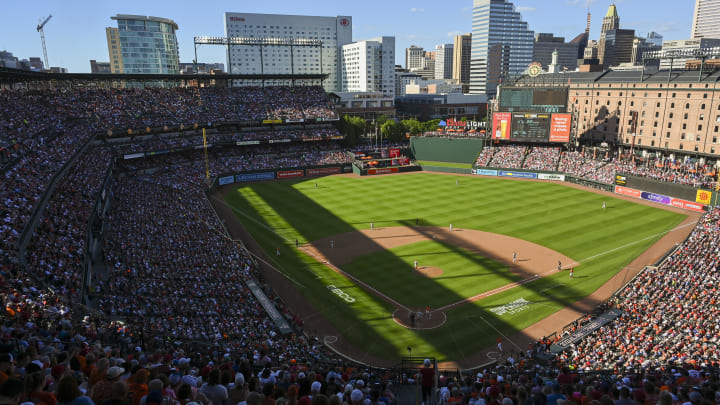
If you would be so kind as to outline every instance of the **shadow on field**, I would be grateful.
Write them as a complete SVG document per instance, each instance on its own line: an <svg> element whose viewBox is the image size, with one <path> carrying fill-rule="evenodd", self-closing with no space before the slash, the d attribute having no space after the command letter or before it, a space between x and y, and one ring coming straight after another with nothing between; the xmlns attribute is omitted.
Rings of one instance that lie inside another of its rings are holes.
<svg viewBox="0 0 720 405"><path fill-rule="evenodd" d="M327 283L312 270L324 264L317 263L308 264L305 254L295 248L295 241L286 239L272 232L266 218L279 215L289 227L296 230L300 239L313 240L308 224L315 224L331 235L355 231L354 227L311 199L312 190L308 188L309 197L293 186L299 181L279 181L272 183L262 183L242 185L251 189L257 197L274 209L274 213L258 212L242 193L234 192L231 198L234 206L242 205L242 214L235 212L235 216L252 235L230 228L233 237L247 239L249 247L262 247L265 252L264 257L293 279L274 276L273 287L292 289L295 299L301 294L313 307L308 307L299 302L291 309L304 319L313 318L310 328L321 334L333 333L315 315L319 314L331 322L334 329L343 336L334 346L358 361L384 365L395 365L406 348L406 342L419 338L449 360L463 360L484 348L493 346L500 334L511 335L521 330L497 315L471 304L462 304L449 312L447 323L441 328L425 331L389 328L386 322L372 326L367 322L389 320L396 307L393 303L368 290L374 301L384 309L385 313L371 313L359 302L347 303L326 287ZM458 246L459 240L449 235L441 240L448 250L486 268L509 283L534 276L517 268L513 274L506 273L504 266L492 267ZM530 284L538 290L547 287L546 301L554 307L573 307L573 302L586 295L566 285L559 294L552 294L557 281L539 280ZM449 303L467 299L429 278L423 278L422 293L447 297ZM432 240L433 234L422 220L418 228L416 218L395 220L373 221L378 228L383 223L412 227ZM354 288L363 288L346 279L344 283L335 282L335 287L352 294ZM480 249L476 252L481 256L500 262L508 261L497 257L490 251ZM397 256L389 255L390 266L407 267L407 263ZM315 247L326 256L330 247ZM281 248L283 254L277 258L274 253L276 248ZM365 242L377 245L369 237ZM265 272L274 272L266 265ZM414 352L420 357L427 354ZM366 221L353 224L370 224ZM392 353L398 358L388 358ZM228 210L225 206L225 218Z"/></svg>

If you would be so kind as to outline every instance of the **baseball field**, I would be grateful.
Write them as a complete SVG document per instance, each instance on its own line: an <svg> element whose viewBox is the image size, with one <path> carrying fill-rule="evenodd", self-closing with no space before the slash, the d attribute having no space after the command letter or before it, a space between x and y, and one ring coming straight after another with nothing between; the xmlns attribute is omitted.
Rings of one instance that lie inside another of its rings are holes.
<svg viewBox="0 0 720 405"><path fill-rule="evenodd" d="M286 279L309 305L301 312L306 323L326 322L335 335L322 331L325 342L338 349L353 347L352 358L363 362L388 364L404 355L433 356L442 361L462 361L495 344L497 338L510 336L591 294L684 220L687 215L554 183L417 173L410 175L367 177L341 176L232 185L225 188L224 200L236 219L265 252L264 259ZM504 345L508 350L525 350L506 338Z"/></svg>

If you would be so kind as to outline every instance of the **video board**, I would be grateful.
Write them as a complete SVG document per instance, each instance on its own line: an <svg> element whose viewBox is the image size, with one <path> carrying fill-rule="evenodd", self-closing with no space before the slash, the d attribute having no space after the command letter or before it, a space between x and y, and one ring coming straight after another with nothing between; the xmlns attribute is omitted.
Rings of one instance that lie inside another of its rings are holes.
<svg viewBox="0 0 720 405"><path fill-rule="evenodd" d="M498 111L505 112L526 112L549 113L563 113L567 112L568 95L568 87L550 87L546 88L532 87L502 87L500 93Z"/></svg>
<svg viewBox="0 0 720 405"><path fill-rule="evenodd" d="M492 139L519 142L523 142L566 143L570 141L570 131L572 119L571 114L559 113L561 114L553 114L529 112L517 112L513 113L503 112L495 112L493 115L493 122Z"/></svg>

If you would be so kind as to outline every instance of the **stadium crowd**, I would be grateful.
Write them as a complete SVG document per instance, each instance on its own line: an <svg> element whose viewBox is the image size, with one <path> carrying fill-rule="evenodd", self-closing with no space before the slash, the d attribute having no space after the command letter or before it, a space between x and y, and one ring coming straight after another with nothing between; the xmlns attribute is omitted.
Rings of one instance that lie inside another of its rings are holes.
<svg viewBox="0 0 720 405"><path fill-rule="evenodd" d="M480 167L510 168L515 169L520 168L534 170L552 171L556 170L573 176L607 184L613 184L616 174L630 174L666 182L682 184L698 188L714 188L717 183L716 178L716 169L693 161L681 162L676 162L652 160L637 161L618 155L596 156L589 152L571 151L561 151L559 147L540 146L526 147L519 145L507 145L495 146L489 145L483 148L476 161L476 165Z"/></svg>
<svg viewBox="0 0 720 405"><path fill-rule="evenodd" d="M674 252L657 268L648 269L638 275L610 304L623 311L623 315L585 338L568 350L559 355L558 361L563 364L572 364L583 369L614 369L632 367L658 368L674 363L705 367L720 363L720 325L716 322L720 315L720 297L718 267L720 263L720 210L710 210L696 226L687 240L676 248Z"/></svg>

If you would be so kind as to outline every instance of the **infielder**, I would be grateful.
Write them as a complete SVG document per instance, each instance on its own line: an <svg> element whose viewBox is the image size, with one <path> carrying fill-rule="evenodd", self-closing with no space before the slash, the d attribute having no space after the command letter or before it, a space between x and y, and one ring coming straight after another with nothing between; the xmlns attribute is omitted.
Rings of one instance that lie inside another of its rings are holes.
<svg viewBox="0 0 720 405"><path fill-rule="evenodd" d="M562 265L560 259L558 262L558 271L561 271L562 269Z"/></svg>
<svg viewBox="0 0 720 405"><path fill-rule="evenodd" d="M606 203L604 200L602 204L602 209L605 209L606 207Z"/></svg>
<svg viewBox="0 0 720 405"><path fill-rule="evenodd" d="M416 260L414 260L414 268L416 272L418 269L418 261Z"/></svg>
<svg viewBox="0 0 720 405"><path fill-rule="evenodd" d="M574 268L571 268L569 272L569 277L572 278L573 278L574 270Z"/></svg>
<svg viewBox="0 0 720 405"><path fill-rule="evenodd" d="M331 248L334 248L334 240L331 240L330 243Z"/></svg>
<svg viewBox="0 0 720 405"><path fill-rule="evenodd" d="M514 250L512 258L513 263L516 263L517 258L517 254Z"/></svg>

